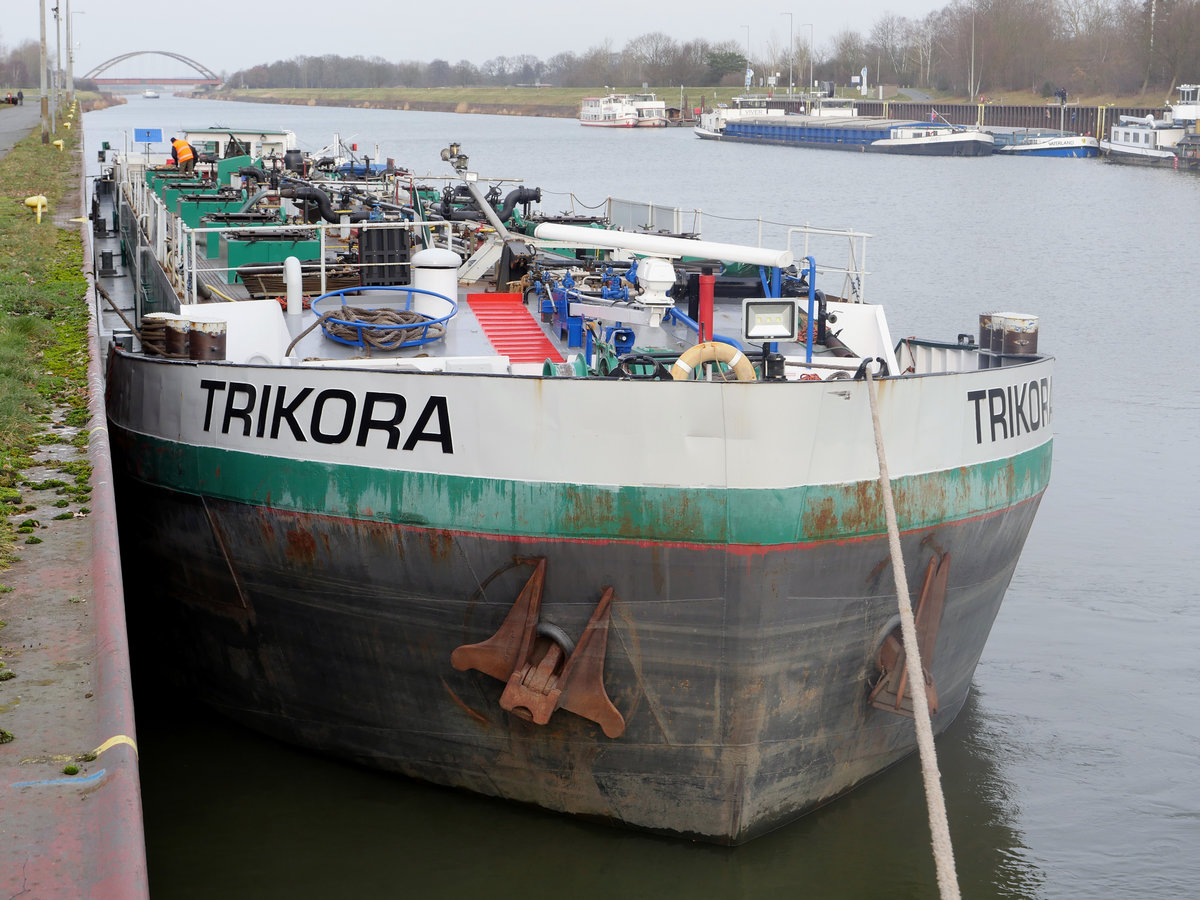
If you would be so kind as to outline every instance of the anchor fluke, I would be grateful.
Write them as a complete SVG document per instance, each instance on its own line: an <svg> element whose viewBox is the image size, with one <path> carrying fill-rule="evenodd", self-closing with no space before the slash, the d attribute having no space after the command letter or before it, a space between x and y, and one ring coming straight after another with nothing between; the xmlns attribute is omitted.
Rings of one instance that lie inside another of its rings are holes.
<svg viewBox="0 0 1200 900"><path fill-rule="evenodd" d="M507 683L498 703L506 711L539 725L546 725L559 707L598 724L609 738L619 737L625 730L625 720L608 697L603 679L613 588L606 587L576 645L572 649L556 627L539 627L541 599L545 580L546 560L541 558L498 630L486 641L458 646L451 655L451 664L459 671L473 669Z"/></svg>

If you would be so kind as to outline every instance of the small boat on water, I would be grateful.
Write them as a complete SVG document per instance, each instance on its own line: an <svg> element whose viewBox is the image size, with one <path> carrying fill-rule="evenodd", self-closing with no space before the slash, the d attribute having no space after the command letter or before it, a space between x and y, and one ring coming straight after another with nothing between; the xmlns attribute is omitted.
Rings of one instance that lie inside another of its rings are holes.
<svg viewBox="0 0 1200 900"><path fill-rule="evenodd" d="M159 93L151 89L145 89L142 93L142 97L146 99L155 99L159 98Z"/></svg>
<svg viewBox="0 0 1200 900"><path fill-rule="evenodd" d="M1144 117L1123 116L1111 127L1109 139L1099 142L1100 153L1106 160L1117 163L1178 168L1182 158L1187 166L1191 167L1190 157L1200 155L1196 137L1197 120L1200 116L1200 85L1186 84L1178 86L1179 100L1170 106L1165 116L1159 119L1152 115ZM1182 154L1179 146L1183 143Z"/></svg>
<svg viewBox="0 0 1200 900"><path fill-rule="evenodd" d="M1022 129L1009 132L993 132L996 142L995 153L1015 157L1047 157L1092 158L1099 156L1099 140L1091 135L1081 135L1056 131L1052 132L1037 130L1031 131Z"/></svg>
<svg viewBox="0 0 1200 900"><path fill-rule="evenodd" d="M326 175L316 161L292 154L213 156L193 180L140 154L118 157L94 186L95 251L126 245L122 271L98 282L118 313L108 313L107 404L132 633L148 635L183 683L225 714L277 738L383 770L574 815L718 843L741 844L840 796L916 749L896 598L900 578L910 587L932 726L940 733L959 713L1051 473L1053 362L1037 348L1037 318L1012 311L946 325L949 338L894 337L883 307L865 299L864 233L795 226L757 247L616 228L625 201L611 199L602 219L541 214L539 189L483 178L454 143L442 152L445 174ZM903 567L893 568L875 428L886 453Z"/></svg>
<svg viewBox="0 0 1200 900"><path fill-rule="evenodd" d="M660 100L652 93L626 94L615 93L600 97L583 98L579 120L582 125L596 127L664 127L668 124L665 101Z"/></svg>

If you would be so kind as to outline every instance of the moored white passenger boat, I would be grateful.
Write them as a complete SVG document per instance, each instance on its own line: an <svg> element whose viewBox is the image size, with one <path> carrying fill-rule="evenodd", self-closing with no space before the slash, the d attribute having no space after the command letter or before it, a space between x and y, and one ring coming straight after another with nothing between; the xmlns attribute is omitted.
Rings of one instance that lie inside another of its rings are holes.
<svg viewBox="0 0 1200 900"><path fill-rule="evenodd" d="M130 627L152 629L195 691L229 715L282 739L394 772L577 815L721 843L742 843L837 797L915 749L871 413L875 393L936 731L957 715L1050 475L1053 362L1037 350L1035 318L1008 312L981 321L980 342L949 325L950 341L894 337L881 305L864 302L862 266L824 257L835 242L861 261L865 234L797 228L771 248L578 226L535 215L533 189L488 199L457 146L442 154L456 169L439 205L384 176L333 212L351 221L314 221L310 191L262 192L277 211L246 240L235 229L193 228L168 212L136 158L117 163L113 191L138 277L123 279L139 315L111 352L106 395L130 576L153 590L130 598ZM318 284L335 261L355 268L356 285L303 302L306 269L281 256L287 296L202 303L211 268L234 272L228 253L271 243L313 244ZM172 352L149 340L150 310L189 346ZM215 233L220 251L209 259L199 240ZM304 186L346 197L344 182ZM755 278L734 282L733 266L749 267Z"/></svg>
<svg viewBox="0 0 1200 900"><path fill-rule="evenodd" d="M598 127L665 127L668 123L664 101L658 100L653 93L631 94L614 94L601 97L584 98L581 105L580 121L582 125Z"/></svg>
<svg viewBox="0 0 1200 900"><path fill-rule="evenodd" d="M1200 85L1186 84L1178 86L1179 101L1171 105L1166 115L1160 119L1152 115L1144 117L1122 116L1111 128L1109 138L1099 142L1100 153L1110 162L1176 168L1179 163L1178 145L1189 135L1195 135L1200 111Z"/></svg>

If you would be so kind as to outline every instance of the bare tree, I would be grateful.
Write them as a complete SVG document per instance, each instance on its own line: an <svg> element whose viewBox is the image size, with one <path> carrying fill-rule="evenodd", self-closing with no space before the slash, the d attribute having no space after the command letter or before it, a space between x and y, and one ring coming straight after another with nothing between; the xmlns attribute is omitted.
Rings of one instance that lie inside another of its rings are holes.
<svg viewBox="0 0 1200 900"><path fill-rule="evenodd" d="M610 86L616 83L619 70L618 57L612 49L612 41L607 39L601 44L591 48L579 58L581 83L597 86Z"/></svg>
<svg viewBox="0 0 1200 900"><path fill-rule="evenodd" d="M626 70L626 80L656 84L663 83L664 76L672 67L678 53L678 46L674 40L663 32L652 32L632 39L622 51L622 57Z"/></svg>
<svg viewBox="0 0 1200 900"><path fill-rule="evenodd" d="M1200 5L1194 0L1159 0L1159 14L1161 18L1157 25L1151 63L1155 66L1158 83L1166 85L1164 104L1168 103L1181 74L1196 74L1197 61L1200 56Z"/></svg>
<svg viewBox="0 0 1200 900"><path fill-rule="evenodd" d="M887 63L889 75L897 81L902 81L905 70L908 47L908 37L910 30L908 20L903 17L890 13L885 13L873 26L870 33L870 42L876 49L880 57ZM883 81L885 76L883 72L876 72L876 80Z"/></svg>
<svg viewBox="0 0 1200 900"><path fill-rule="evenodd" d="M842 84L848 84L852 76L857 74L866 61L866 47L864 39L859 33L849 30L843 30L835 35L832 42L833 48L828 64L832 67L835 80Z"/></svg>
<svg viewBox="0 0 1200 900"><path fill-rule="evenodd" d="M708 61L713 47L706 41L701 39L683 43L679 47L673 64L668 68L664 84L695 85L705 85L708 71Z"/></svg>
<svg viewBox="0 0 1200 900"><path fill-rule="evenodd" d="M502 85L509 82L512 64L508 57L498 56L484 62L480 68L480 74L489 84Z"/></svg>
<svg viewBox="0 0 1200 900"><path fill-rule="evenodd" d="M0 46L0 80L13 87L30 86L36 85L39 81L40 47L38 41L28 40L21 43L11 50L5 52L4 48Z"/></svg>
<svg viewBox="0 0 1200 900"><path fill-rule="evenodd" d="M932 13L920 21L911 23L909 33L909 43L917 65L917 83L924 87L932 86L934 56L937 45L937 15Z"/></svg>
<svg viewBox="0 0 1200 900"><path fill-rule="evenodd" d="M480 83L481 77L479 71L474 64L469 61L464 59L455 64L452 68L451 75L454 84L460 86L465 86L476 85Z"/></svg>

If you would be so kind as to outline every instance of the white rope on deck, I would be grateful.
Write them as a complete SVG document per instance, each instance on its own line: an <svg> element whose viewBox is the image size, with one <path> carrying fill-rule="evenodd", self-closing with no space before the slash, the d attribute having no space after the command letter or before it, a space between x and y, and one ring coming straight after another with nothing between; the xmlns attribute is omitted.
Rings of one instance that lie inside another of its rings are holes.
<svg viewBox="0 0 1200 900"><path fill-rule="evenodd" d="M877 404L876 387L868 365L864 366L879 466L879 481L883 500L903 638L907 679L911 687L913 708L930 825L939 892L942 900L959 900L960 894L944 797L942 790L915 623L900 544L898 524L887 465Z"/></svg>

